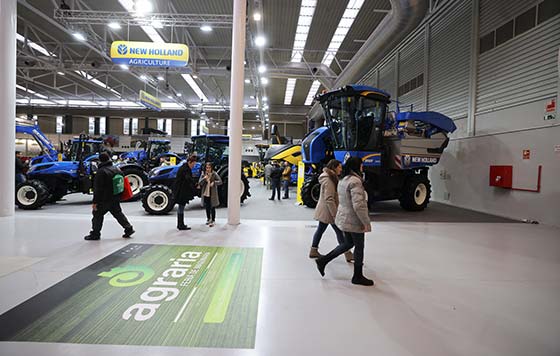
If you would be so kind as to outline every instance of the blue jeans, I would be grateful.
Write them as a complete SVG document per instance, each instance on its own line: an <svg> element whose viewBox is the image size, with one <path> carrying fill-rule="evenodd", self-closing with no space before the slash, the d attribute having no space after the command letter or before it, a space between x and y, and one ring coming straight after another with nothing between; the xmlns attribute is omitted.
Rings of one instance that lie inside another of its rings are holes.
<svg viewBox="0 0 560 356"><path fill-rule="evenodd" d="M283 184L284 192L284 198L288 198L289 196L289 189L290 181L286 180L285 180L281 183Z"/></svg>
<svg viewBox="0 0 560 356"><path fill-rule="evenodd" d="M327 263L347 251L354 247L354 265L359 266L363 265L364 246L365 244L364 238L365 234L363 233L344 232L345 242L339 245L321 259Z"/></svg>
<svg viewBox="0 0 560 356"><path fill-rule="evenodd" d="M319 247L319 244L321 239L329 224L321 222L319 222L317 229L314 234L312 243L312 247L317 248ZM334 224L330 224L335 232L339 244L341 244L345 243L345 239L342 231Z"/></svg>

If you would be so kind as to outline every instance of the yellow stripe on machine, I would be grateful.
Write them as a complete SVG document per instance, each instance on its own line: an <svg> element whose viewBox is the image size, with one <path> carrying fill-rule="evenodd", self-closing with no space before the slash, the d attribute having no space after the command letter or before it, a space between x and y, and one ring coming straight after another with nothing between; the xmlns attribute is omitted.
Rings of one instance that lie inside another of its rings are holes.
<svg viewBox="0 0 560 356"><path fill-rule="evenodd" d="M302 158L301 151L301 147L300 145L296 145L280 152L271 158L273 160L283 160L293 165L297 165L300 160L301 162Z"/></svg>

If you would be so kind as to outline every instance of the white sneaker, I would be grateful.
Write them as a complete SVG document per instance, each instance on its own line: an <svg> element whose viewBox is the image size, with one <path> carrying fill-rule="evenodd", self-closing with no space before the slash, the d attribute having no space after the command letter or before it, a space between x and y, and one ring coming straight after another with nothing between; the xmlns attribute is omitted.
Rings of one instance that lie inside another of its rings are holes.
<svg viewBox="0 0 560 356"><path fill-rule="evenodd" d="M209 220L207 220L205 224L206 225L208 225L212 222Z"/></svg>
<svg viewBox="0 0 560 356"><path fill-rule="evenodd" d="M215 224L214 220L213 222L212 220L209 224L209 227L213 227Z"/></svg>

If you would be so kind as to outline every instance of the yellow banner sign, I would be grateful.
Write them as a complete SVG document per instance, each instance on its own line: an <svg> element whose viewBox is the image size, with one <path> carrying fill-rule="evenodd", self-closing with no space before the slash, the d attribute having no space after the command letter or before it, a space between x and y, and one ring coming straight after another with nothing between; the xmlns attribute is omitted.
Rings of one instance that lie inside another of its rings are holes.
<svg viewBox="0 0 560 356"><path fill-rule="evenodd" d="M147 108L152 109L157 111L161 111L162 107L161 105L161 101L157 98L142 90L140 90L139 95L139 99L140 103L147 107Z"/></svg>
<svg viewBox="0 0 560 356"><path fill-rule="evenodd" d="M132 41L114 41L111 46L110 53L113 63L134 66L174 67L181 67L187 65L189 54L189 49L185 44L171 43L142 42Z"/></svg>

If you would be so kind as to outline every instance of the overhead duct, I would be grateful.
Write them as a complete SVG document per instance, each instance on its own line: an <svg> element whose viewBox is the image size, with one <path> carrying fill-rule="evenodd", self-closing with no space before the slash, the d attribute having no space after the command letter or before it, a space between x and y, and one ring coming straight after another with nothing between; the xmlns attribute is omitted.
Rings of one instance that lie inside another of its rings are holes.
<svg viewBox="0 0 560 356"><path fill-rule="evenodd" d="M417 27L424 18L429 5L429 0L390 0L391 8L391 12L384 18L341 73L334 82L332 86L326 89L330 89L339 87L357 82L392 50L413 30ZM309 116L311 120L316 120L322 117L321 107L316 103L310 111Z"/></svg>

